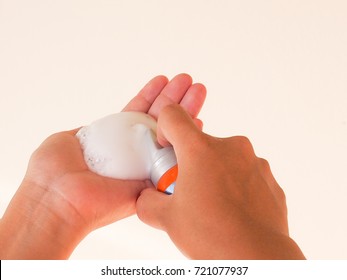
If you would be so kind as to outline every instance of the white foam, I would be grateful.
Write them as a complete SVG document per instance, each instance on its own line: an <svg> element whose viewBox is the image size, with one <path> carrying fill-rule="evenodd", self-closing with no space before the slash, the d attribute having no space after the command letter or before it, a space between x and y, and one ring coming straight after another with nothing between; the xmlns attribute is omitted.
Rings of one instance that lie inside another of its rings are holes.
<svg viewBox="0 0 347 280"><path fill-rule="evenodd" d="M80 141L83 151L85 160L89 168L94 172L104 176L121 179L126 179L143 180L150 177L150 171L152 162L151 155L153 148L156 144L153 138L156 134L156 121L147 114L138 112L124 112L110 115L96 121L91 124L80 129L76 135Z"/></svg>

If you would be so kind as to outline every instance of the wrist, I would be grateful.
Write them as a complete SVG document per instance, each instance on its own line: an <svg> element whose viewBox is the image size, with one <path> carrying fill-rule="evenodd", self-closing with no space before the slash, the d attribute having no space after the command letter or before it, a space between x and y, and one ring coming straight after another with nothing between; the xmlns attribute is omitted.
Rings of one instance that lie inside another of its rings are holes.
<svg viewBox="0 0 347 280"><path fill-rule="evenodd" d="M1 259L65 259L69 257L74 249L89 231L88 225L73 207L61 195L50 188L43 186L24 180L11 202L0 222L0 255Z"/></svg>
<svg viewBox="0 0 347 280"><path fill-rule="evenodd" d="M262 232L260 229L257 233L257 235L252 238L252 242L245 246L246 250L245 251L248 256L245 258L256 259L282 260L301 260L305 259L305 257L301 250L294 240L286 234L273 232ZM253 244L250 246L248 245Z"/></svg>

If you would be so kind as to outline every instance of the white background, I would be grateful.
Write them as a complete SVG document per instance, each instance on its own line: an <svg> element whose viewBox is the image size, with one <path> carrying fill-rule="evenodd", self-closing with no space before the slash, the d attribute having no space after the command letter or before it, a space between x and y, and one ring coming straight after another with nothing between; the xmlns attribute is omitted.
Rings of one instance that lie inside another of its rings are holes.
<svg viewBox="0 0 347 280"><path fill-rule="evenodd" d="M32 151L49 135L55 132L81 126L103 116L120 110L151 77L162 73L170 78L183 71L191 74L195 81L204 83L209 91L206 104L201 114L207 133L222 137L242 134L250 138L258 155L269 160L274 174L287 195L291 235L309 259L347 259L347 177L347 2L342 0L242 1L196 1L62 0L58 1L36 0L0 0L0 209L2 214L21 181ZM171 243L166 234L143 225L136 216L95 231L84 240L72 255L72 259L180 259L184 257Z"/></svg>

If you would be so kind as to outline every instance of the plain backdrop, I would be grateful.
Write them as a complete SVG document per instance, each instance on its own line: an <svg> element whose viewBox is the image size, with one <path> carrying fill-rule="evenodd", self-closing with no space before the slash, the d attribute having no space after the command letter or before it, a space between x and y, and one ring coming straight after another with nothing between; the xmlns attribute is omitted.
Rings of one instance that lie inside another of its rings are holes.
<svg viewBox="0 0 347 280"><path fill-rule="evenodd" d="M347 2L343 0L239 1L127 0L61 0L57 1L35 0L0 0L0 210L2 215L23 177L31 153L46 137L55 132L79 127L105 115L119 111L142 87L153 75L164 74L170 78L181 72L189 73L195 81L205 83L209 95L200 116L204 123L204 131L215 136L247 135L250 139L258 156L268 159L275 177L286 193L289 212L290 233L309 259L347 259L347 72ZM134 216L93 232L78 246L71 259L181 259L185 257L174 247L165 233L146 226Z"/></svg>

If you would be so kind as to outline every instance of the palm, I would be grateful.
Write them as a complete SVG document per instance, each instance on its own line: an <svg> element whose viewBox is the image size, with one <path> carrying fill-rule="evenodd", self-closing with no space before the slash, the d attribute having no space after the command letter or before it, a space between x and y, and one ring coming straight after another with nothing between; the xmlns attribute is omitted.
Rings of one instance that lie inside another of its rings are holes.
<svg viewBox="0 0 347 280"><path fill-rule="evenodd" d="M27 179L33 178L37 183L55 193L63 199L72 211L77 211L79 216L90 224L92 228L99 227L131 215L135 212L135 203L139 193L148 185L143 181L129 181L119 180L103 177L89 171L84 161L78 140L75 136L76 130L58 133L48 138L33 155L27 175ZM195 119L204 102L206 92L204 87L200 84L193 84L189 75L182 74L177 76L169 82L165 77L159 76L150 81L130 103L125 107L123 111L138 111L148 113L157 118L161 109L170 103L180 103Z"/></svg>

